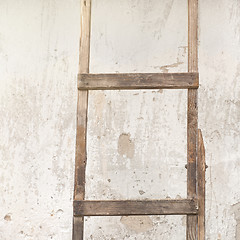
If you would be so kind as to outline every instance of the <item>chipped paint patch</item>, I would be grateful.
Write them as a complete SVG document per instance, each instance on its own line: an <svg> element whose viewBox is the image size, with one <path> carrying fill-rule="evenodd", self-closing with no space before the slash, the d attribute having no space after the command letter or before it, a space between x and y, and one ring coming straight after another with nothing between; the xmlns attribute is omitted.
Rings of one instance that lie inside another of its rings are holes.
<svg viewBox="0 0 240 240"><path fill-rule="evenodd" d="M126 157L130 159L133 158L135 149L134 143L130 136L130 134L129 134L124 133L119 136L118 145L118 152L121 156Z"/></svg>
<svg viewBox="0 0 240 240"><path fill-rule="evenodd" d="M12 219L11 214L7 214L4 216L4 220L7 221L11 221Z"/></svg>
<svg viewBox="0 0 240 240"><path fill-rule="evenodd" d="M152 229L153 227L153 223L150 217L148 216L122 216L120 222L125 225L126 228L133 231L137 233L145 232Z"/></svg>

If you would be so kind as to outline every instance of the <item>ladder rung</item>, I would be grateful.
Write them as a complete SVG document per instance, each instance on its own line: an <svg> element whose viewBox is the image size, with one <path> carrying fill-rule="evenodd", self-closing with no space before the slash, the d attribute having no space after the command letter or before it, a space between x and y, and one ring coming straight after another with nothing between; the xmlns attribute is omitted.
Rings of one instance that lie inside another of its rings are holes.
<svg viewBox="0 0 240 240"><path fill-rule="evenodd" d="M74 201L73 205L74 207L74 216L113 216L136 215L194 215L198 213L197 206L197 202L192 199L179 199L169 200L163 199L165 200L104 200L102 201L90 200Z"/></svg>
<svg viewBox="0 0 240 240"><path fill-rule="evenodd" d="M198 73L120 73L116 74L79 74L78 79L78 90L117 90L121 89L125 90L132 89L184 89L198 88L199 84Z"/></svg>

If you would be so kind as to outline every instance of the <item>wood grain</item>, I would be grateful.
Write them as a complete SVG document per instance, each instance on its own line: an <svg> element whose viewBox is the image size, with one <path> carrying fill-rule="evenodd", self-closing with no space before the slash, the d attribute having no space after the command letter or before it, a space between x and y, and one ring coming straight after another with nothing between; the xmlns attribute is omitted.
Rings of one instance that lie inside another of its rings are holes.
<svg viewBox="0 0 240 240"><path fill-rule="evenodd" d="M74 210L75 216L81 215L88 216L113 216L136 215L178 215L197 214L197 202L193 200L187 199L171 200L167 200L162 200L124 200L118 201L114 200L96 201L74 201Z"/></svg>
<svg viewBox="0 0 240 240"><path fill-rule="evenodd" d="M196 168L197 146L197 133L198 119L197 96L197 89L188 89L188 101L187 134L187 158L188 162L187 165L187 193L189 198L196 197ZM198 72L198 0L188 0L188 72ZM187 216L187 240L197 240L197 216Z"/></svg>
<svg viewBox="0 0 240 240"><path fill-rule="evenodd" d="M73 224L72 239L75 240L83 240L84 232L84 217L73 217Z"/></svg>
<svg viewBox="0 0 240 240"><path fill-rule="evenodd" d="M198 204L199 209L198 216L198 240L205 240L205 172L206 168L205 157L205 151L203 139L202 134L200 128L198 131L198 148L197 167L197 180L198 184L197 184Z"/></svg>
<svg viewBox="0 0 240 240"><path fill-rule="evenodd" d="M79 74L78 83L78 88L82 90L105 90L128 89L159 89L163 88L170 89L168 88L175 89L185 89L198 88L198 73L121 73L119 74Z"/></svg>
<svg viewBox="0 0 240 240"><path fill-rule="evenodd" d="M77 124L76 143L75 166L75 171L74 194L74 200L83 200L85 196L85 175L87 156L87 151L86 147L87 139L86 140L87 132L87 122L88 100L88 91L84 90L85 91L78 91L77 114ZM80 39L79 62L79 73L88 73L89 71L90 42L91 12L91 0L81 0L81 32ZM84 217L80 217L78 218L74 217L73 222L73 240L83 240L84 230Z"/></svg>

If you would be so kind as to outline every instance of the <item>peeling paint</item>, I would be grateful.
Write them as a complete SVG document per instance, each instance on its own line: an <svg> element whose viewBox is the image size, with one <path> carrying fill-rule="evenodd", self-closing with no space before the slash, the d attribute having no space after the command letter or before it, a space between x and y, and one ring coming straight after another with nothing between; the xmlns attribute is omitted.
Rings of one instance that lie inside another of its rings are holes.
<svg viewBox="0 0 240 240"><path fill-rule="evenodd" d="M184 63L185 62L176 62L178 63L174 63L169 65L161 66L160 69L163 73L168 73L170 68L176 68L180 65Z"/></svg>
<svg viewBox="0 0 240 240"><path fill-rule="evenodd" d="M135 149L134 148L134 143L132 139L131 140L131 135L129 134L124 133L119 136L118 145L118 152L121 156L126 157L131 159L132 157L133 159Z"/></svg>
<svg viewBox="0 0 240 240"><path fill-rule="evenodd" d="M122 217L121 218L121 223L125 225L125 227L137 233L145 232L153 228L153 223L150 217L148 216L124 216Z"/></svg>

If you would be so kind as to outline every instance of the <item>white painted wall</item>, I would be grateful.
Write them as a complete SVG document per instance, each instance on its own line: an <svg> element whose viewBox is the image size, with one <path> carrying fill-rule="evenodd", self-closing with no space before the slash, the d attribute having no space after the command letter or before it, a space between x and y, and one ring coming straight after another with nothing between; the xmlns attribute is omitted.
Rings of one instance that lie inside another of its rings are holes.
<svg viewBox="0 0 240 240"><path fill-rule="evenodd" d="M71 240L72 208L76 114L76 77L78 70L78 52L80 29L80 0L9 0L0 2L0 98L1 104L0 127L0 240L44 240L48 239ZM149 91L111 91L90 92L89 107L87 185L86 198L91 199L146 199L186 197L186 105L187 96L185 90L173 90ZM203 132L206 150L207 169L207 240L240 240L240 176L240 137L239 133L240 125L240 2L236 0L199 0L199 68L201 85L199 91L199 126ZM92 13L91 72L187 72L187 0L125 0L119 1L101 0L93 0ZM86 239L175 240L185 239L185 216L146 216L144 217L112 217L86 218Z"/></svg>

